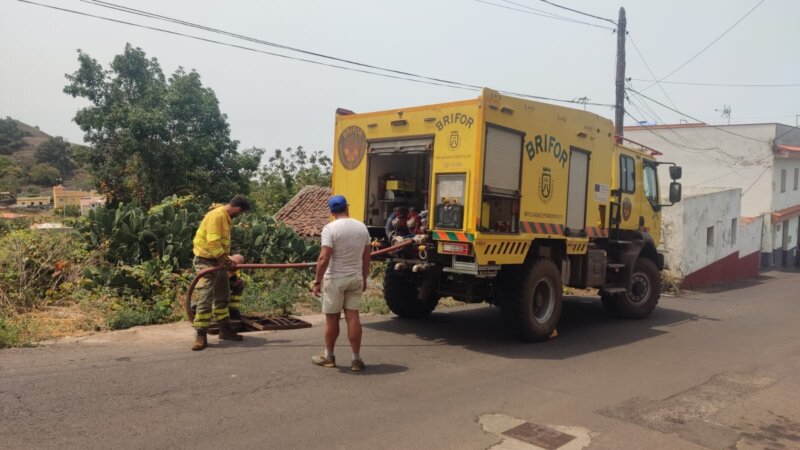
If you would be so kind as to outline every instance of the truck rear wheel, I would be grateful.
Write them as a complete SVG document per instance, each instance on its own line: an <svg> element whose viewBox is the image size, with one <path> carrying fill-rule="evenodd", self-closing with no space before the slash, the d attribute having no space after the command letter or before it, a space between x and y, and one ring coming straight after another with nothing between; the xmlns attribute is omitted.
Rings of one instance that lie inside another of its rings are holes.
<svg viewBox="0 0 800 450"><path fill-rule="evenodd" d="M636 261L632 275L625 292L610 294L604 293L600 295L604 306L611 313L622 318L633 319L641 319L647 317L655 308L660 297L660 274L654 262L649 259L641 257Z"/></svg>
<svg viewBox="0 0 800 450"><path fill-rule="evenodd" d="M418 299L419 289L422 285L422 278L419 274L398 272L394 270L394 267L390 263L387 267L384 280L384 297L387 305L392 312L401 318L410 319L416 319L426 317L434 310L438 303L439 299L438 295L432 292L428 299Z"/></svg>
<svg viewBox="0 0 800 450"><path fill-rule="evenodd" d="M529 342L539 342L547 340L556 328L560 318L563 294L560 274L556 266L551 260L541 259L531 264L527 264L514 272L503 276L502 296L503 296L501 307L506 324L513 336L521 340Z"/></svg>

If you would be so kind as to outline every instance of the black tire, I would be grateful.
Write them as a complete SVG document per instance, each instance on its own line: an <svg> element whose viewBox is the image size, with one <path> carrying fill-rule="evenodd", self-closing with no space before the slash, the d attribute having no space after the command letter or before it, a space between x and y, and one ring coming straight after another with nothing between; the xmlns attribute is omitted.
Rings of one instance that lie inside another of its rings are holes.
<svg viewBox="0 0 800 450"><path fill-rule="evenodd" d="M648 316L655 308L659 300L661 287L660 274L654 262L647 258L639 257L636 262L626 292L611 294L602 294L601 299L605 308L612 314L622 318L631 319L642 319Z"/></svg>
<svg viewBox="0 0 800 450"><path fill-rule="evenodd" d="M423 278L419 274L395 271L391 263L387 267L384 280L384 297L387 305L392 312L398 316L405 319L416 319L427 317L434 310L438 303L439 299L439 295L433 294L427 299L423 300L418 298L419 288L421 287Z"/></svg>
<svg viewBox="0 0 800 450"><path fill-rule="evenodd" d="M507 327L512 335L518 339L528 342L539 342L547 340L553 333L560 319L563 293L560 274L556 265L551 261L544 258L507 273L502 279L502 299L501 308Z"/></svg>

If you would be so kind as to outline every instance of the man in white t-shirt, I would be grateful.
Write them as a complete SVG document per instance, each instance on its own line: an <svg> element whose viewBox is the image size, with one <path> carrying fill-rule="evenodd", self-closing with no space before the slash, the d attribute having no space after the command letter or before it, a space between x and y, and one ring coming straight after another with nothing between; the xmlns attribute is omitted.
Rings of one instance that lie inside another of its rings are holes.
<svg viewBox="0 0 800 450"><path fill-rule="evenodd" d="M315 280L312 292L315 297L322 297L322 310L326 316L325 339L325 348L323 353L312 357L312 362L323 367L336 367L334 352L334 346L339 334L339 323L342 309L348 326L348 337L353 353L351 371L360 371L364 369L364 363L359 354L360 350L362 331L359 316L362 293L366 290L370 259L370 237L366 226L361 222L349 217L348 205L344 196L336 195L330 198L328 205L335 219L323 228L321 239L322 249L317 263Z"/></svg>

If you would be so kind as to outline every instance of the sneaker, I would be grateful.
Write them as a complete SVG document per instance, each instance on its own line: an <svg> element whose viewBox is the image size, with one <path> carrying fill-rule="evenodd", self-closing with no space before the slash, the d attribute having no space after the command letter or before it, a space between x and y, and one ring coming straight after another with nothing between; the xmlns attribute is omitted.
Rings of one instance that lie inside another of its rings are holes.
<svg viewBox="0 0 800 450"><path fill-rule="evenodd" d="M331 368L336 367L335 360L335 356L331 356L330 358L326 358L323 353L319 355L316 355L311 358L313 363L322 367Z"/></svg>
<svg viewBox="0 0 800 450"><path fill-rule="evenodd" d="M365 369L365 365L363 361L364 360L358 359L356 360L352 360L351 367L351 371L355 372L359 372Z"/></svg>

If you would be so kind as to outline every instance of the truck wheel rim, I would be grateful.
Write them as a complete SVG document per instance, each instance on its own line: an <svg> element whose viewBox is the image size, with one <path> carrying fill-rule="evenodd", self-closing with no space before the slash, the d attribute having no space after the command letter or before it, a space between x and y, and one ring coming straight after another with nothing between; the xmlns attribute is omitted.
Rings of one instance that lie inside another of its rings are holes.
<svg viewBox="0 0 800 450"><path fill-rule="evenodd" d="M542 279L537 284L534 291L533 300L533 312L534 320L539 323L546 323L552 315L555 303L555 292L553 284L549 279Z"/></svg>
<svg viewBox="0 0 800 450"><path fill-rule="evenodd" d="M650 295L651 286L648 278L643 272L636 272L631 279L631 285L628 294L631 302L638 305L646 302Z"/></svg>

